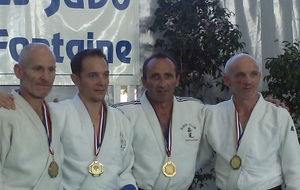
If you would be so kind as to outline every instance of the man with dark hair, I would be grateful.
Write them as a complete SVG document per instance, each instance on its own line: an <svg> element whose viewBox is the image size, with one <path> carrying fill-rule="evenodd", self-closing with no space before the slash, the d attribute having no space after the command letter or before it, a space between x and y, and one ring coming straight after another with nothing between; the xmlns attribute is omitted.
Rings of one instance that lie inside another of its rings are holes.
<svg viewBox="0 0 300 190"><path fill-rule="evenodd" d="M141 79L146 90L140 100L124 103L114 105L126 115L134 127L133 147L135 155L135 161L133 167L133 173L139 189L154 190L179 190L188 189L194 177L196 165L196 160L202 132L205 107L200 101L192 98L175 97L174 92L179 83L178 67L176 62L166 54L159 53L153 55L144 62L143 69L143 75Z"/></svg>
<svg viewBox="0 0 300 190"><path fill-rule="evenodd" d="M152 55L144 61L143 66L143 73L142 73L144 77L146 76L147 68L148 65L151 60L155 58L156 59L169 59L173 64L175 68L176 76L177 77L179 75L178 66L177 62L172 57L167 54L160 52L157 53Z"/></svg>
<svg viewBox="0 0 300 190"><path fill-rule="evenodd" d="M0 190L20 189L25 190L52 190L62 189L61 184L62 176L61 167L63 160L63 153L59 137L59 133L56 120L53 116L53 110L48 107L44 100L51 90L54 82L56 66L55 57L53 53L47 45L38 43L33 43L24 47L20 54L19 63L14 66L14 71L16 76L20 81L20 86L18 90L12 90L12 95L14 98L16 110L7 110L0 107Z"/></svg>
<svg viewBox="0 0 300 190"><path fill-rule="evenodd" d="M131 126L127 118L119 111L108 106L104 99L108 87L109 79L109 73L107 61L105 56L100 49L87 49L77 53L71 61L71 68L72 72L71 77L73 82L78 88L79 92L73 99L50 104L59 120L61 139L65 153L65 159L62 167L63 175L63 185L64 189L100 189L104 190L111 189L136 190L135 181L131 173L131 169L134 159L131 143L132 139L132 131Z"/></svg>

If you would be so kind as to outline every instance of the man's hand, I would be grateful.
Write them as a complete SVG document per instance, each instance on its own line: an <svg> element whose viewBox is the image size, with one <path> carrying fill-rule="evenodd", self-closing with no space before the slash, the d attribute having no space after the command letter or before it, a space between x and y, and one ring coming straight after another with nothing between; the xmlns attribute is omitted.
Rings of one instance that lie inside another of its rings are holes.
<svg viewBox="0 0 300 190"><path fill-rule="evenodd" d="M59 99L58 98L54 98L53 101L55 103L59 102Z"/></svg>
<svg viewBox="0 0 300 190"><path fill-rule="evenodd" d="M15 110L16 109L13 99L14 101L14 99L13 95L6 93L0 91L0 108L2 107L7 109L11 109Z"/></svg>
<svg viewBox="0 0 300 190"><path fill-rule="evenodd" d="M276 105L277 107L281 106L279 107L285 108L288 112L289 110L289 109L284 103L277 99L272 98L274 97L269 96L265 98L265 100Z"/></svg>

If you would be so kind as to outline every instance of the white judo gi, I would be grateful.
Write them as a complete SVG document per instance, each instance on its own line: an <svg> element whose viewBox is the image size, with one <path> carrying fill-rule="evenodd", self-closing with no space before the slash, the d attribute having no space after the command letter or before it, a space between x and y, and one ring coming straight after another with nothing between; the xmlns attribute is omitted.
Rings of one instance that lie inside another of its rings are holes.
<svg viewBox="0 0 300 190"><path fill-rule="evenodd" d="M133 168L133 173L139 188L147 190L184 190L188 188L192 182L195 173L196 157L201 138L203 127L205 106L200 101L191 98L175 97L173 99L172 128L172 148L170 160L177 166L177 172L175 176L170 178L166 177L162 172L162 168L167 160L165 144L165 138L162 132L160 124L153 108L147 98L145 92L144 93L140 100L131 102L117 104L113 106L121 110L129 119L134 127L133 148L135 155L135 160Z"/></svg>
<svg viewBox="0 0 300 190"><path fill-rule="evenodd" d="M0 108L0 190L55 190L62 189L61 185L62 175L61 169L55 178L50 178L48 171L48 167L52 161L52 157L49 151L48 138L43 124L39 117L26 100L13 90L12 93L16 107L16 110L7 110L3 108ZM52 115L51 110L49 108L52 125L52 146L54 153L54 159L60 168L63 161L63 154L62 147L60 143L58 129L56 125L56 121Z"/></svg>
<svg viewBox="0 0 300 190"><path fill-rule="evenodd" d="M281 185L284 181L288 190L300 190L300 149L294 124L288 112L282 108L277 108L274 104L266 102L260 93L259 99L254 108L248 121L237 152L236 151L236 137L235 108L232 99L211 107L207 109L203 138L204 142L203 148L208 152L212 149L216 152L216 164L215 168L216 174L216 183L217 187L223 190L232 190L236 189L247 190L266 190ZM236 170L231 169L230 160L236 153L242 160L242 164L240 168Z"/></svg>
<svg viewBox="0 0 300 190"><path fill-rule="evenodd" d="M104 172L98 177L93 177L88 170L88 166L95 160L94 147L94 130L92 122L85 106L78 95L77 93L73 99L62 101L58 103L51 103L50 105L55 111L56 116L59 117L59 124L62 144L65 151L65 159L62 167L63 173L63 188L67 190L115 190L120 189L127 184L131 184L135 185L135 181L132 174L131 169L134 159L131 143L132 133L132 128L127 118L118 110L107 106L105 102L104 103L107 108L107 116L105 133L97 160L104 165Z"/></svg>

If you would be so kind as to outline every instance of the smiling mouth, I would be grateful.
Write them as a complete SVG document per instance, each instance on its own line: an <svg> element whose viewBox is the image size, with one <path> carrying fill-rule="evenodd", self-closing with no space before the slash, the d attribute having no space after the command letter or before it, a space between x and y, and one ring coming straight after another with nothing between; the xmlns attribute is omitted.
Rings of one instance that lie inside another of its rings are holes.
<svg viewBox="0 0 300 190"><path fill-rule="evenodd" d="M50 85L46 84L38 84L38 86L43 87L50 87Z"/></svg>
<svg viewBox="0 0 300 190"><path fill-rule="evenodd" d="M169 91L165 90L161 90L157 91L159 94L165 94Z"/></svg>
<svg viewBox="0 0 300 190"><path fill-rule="evenodd" d="M99 90L95 90L95 92L105 92L105 89L97 89Z"/></svg>
<svg viewBox="0 0 300 190"><path fill-rule="evenodd" d="M245 86L244 89L253 89L253 86Z"/></svg>

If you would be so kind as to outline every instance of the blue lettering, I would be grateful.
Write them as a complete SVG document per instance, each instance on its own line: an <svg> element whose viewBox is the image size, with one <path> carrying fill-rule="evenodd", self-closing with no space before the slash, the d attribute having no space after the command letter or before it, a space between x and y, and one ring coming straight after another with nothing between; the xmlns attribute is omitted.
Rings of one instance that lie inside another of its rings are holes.
<svg viewBox="0 0 300 190"><path fill-rule="evenodd" d="M0 0L0 5L10 5L10 0Z"/></svg>
<svg viewBox="0 0 300 190"><path fill-rule="evenodd" d="M8 33L6 29L0 29L0 36L4 36L7 37L8 35ZM0 49L6 49L7 45L7 42L0 42Z"/></svg>
<svg viewBox="0 0 300 190"><path fill-rule="evenodd" d="M9 44L9 48L12 58L16 61L20 60L19 59L19 53L18 55L17 48L18 44L22 45L24 47L29 44L29 42L26 38L19 37L11 39L11 40Z"/></svg>
<svg viewBox="0 0 300 190"><path fill-rule="evenodd" d="M128 56L132 50L132 46L130 42L125 40L118 41L116 45L116 48L114 49L114 43L108 40L95 40L96 48L103 49L107 50L107 59L108 63L113 63L114 51L115 51L117 57L119 61L123 63L130 64L131 58ZM93 44L94 40L93 41L94 33L92 32L87 32L87 40L74 39L66 42L65 52L68 58L72 59L77 52L82 50L86 48L90 49L94 48ZM17 47L21 45L23 47L29 44L29 40L23 37L14 37L9 42L5 41L0 41L0 49L7 49L7 44L9 44L9 50L12 58L17 62L19 58L18 50L17 52ZM61 48L64 44L64 39L61 38L60 33L57 33L53 35L52 41L53 51L55 55L57 63L63 63L64 58L61 54ZM32 42L35 43L37 42L46 44L46 45L50 46L49 40L42 38L32 38ZM5 29L0 29L0 37L8 37L8 31Z"/></svg>
<svg viewBox="0 0 300 190"><path fill-rule="evenodd" d="M77 2L73 2L72 0L64 0L66 5L71 8L80 9L84 9L84 4L83 0L77 0Z"/></svg>
<svg viewBox="0 0 300 190"><path fill-rule="evenodd" d="M115 8L119 10L126 10L124 9L128 8L130 1L131 0L124 0L122 4L119 3L119 0L112 0L112 2Z"/></svg>
<svg viewBox="0 0 300 190"><path fill-rule="evenodd" d="M44 10L48 18L49 17L53 15L59 10L60 4L60 0L51 0L51 1L50 5L46 8ZM64 0L65 4L70 8L79 9L84 9L84 1L82 0L75 0L77 1L71 0ZM106 3L107 5L108 0L88 0L88 5L90 9L95 9L102 8ZM130 3L130 0L123 0L123 3L120 3L119 0L112 0L112 2L115 8L119 10L123 10L127 9ZM23 5L28 3L29 0L14 0L16 5L16 3L20 3L19 4L23 3ZM1 0L4 2L0 2L0 4L8 5L10 4L10 0Z"/></svg>
<svg viewBox="0 0 300 190"><path fill-rule="evenodd" d="M131 51L132 47L130 42L123 40L117 43L116 49L116 53L118 58L121 62L129 64L130 62L131 58L126 57Z"/></svg>
<svg viewBox="0 0 300 190"><path fill-rule="evenodd" d="M108 63L113 63L113 43L111 41L105 40L97 40L96 45L97 43L96 47L103 50L105 46L107 49L107 59Z"/></svg>
<svg viewBox="0 0 300 190"><path fill-rule="evenodd" d="M88 49L92 49L93 47L93 32L88 32L87 35L87 40L88 38L87 43L87 47Z"/></svg>
<svg viewBox="0 0 300 190"><path fill-rule="evenodd" d="M48 17L49 17L56 13L58 10L60 6L60 0L51 0L51 4L45 9L44 10L47 16Z"/></svg>
<svg viewBox="0 0 300 190"><path fill-rule="evenodd" d="M14 4L17 5L27 5L29 1L30 0L14 0Z"/></svg>
<svg viewBox="0 0 300 190"><path fill-rule="evenodd" d="M59 63L62 63L64 58L65 57L60 56L60 46L63 45L64 45L64 43L63 39L60 38L60 33L57 33L53 35L52 43L53 47L53 51L56 57L56 61Z"/></svg>
<svg viewBox="0 0 300 190"><path fill-rule="evenodd" d="M14 4L17 5L27 5L29 1L30 0L14 0ZM0 5L10 5L11 0L0 0Z"/></svg>
<svg viewBox="0 0 300 190"><path fill-rule="evenodd" d="M72 59L77 52L80 51L84 50L84 41L82 40L70 40L67 44L66 48L66 52L69 58ZM73 49L75 48L73 47L77 47L75 53L74 53Z"/></svg>
<svg viewBox="0 0 300 190"><path fill-rule="evenodd" d="M107 0L101 0L96 3L95 0L89 0L89 8L91 9L95 9L103 7L107 2Z"/></svg>
<svg viewBox="0 0 300 190"><path fill-rule="evenodd" d="M59 10L60 4L60 0L51 0L51 1L50 5L46 8L44 10L47 16L48 17L49 17L53 15ZM68 7L76 9L84 9L84 1L82 0L78 0L74 2L75 1L69 0L64 0L65 3ZM96 9L101 8L106 4L108 0L98 0L96 3L96 0L88 0L88 5L90 9ZM119 10L123 10L127 9L130 3L130 0L123 0L123 3L120 3L119 0L112 0L112 2L115 8ZM29 2L29 0L13 0L14 4L17 5L27 5ZM0 5L10 5L11 1L12 0L0 0Z"/></svg>
<svg viewBox="0 0 300 190"><path fill-rule="evenodd" d="M47 45L48 46L50 46L49 41L45 39L39 38L33 38L32 41L34 43L43 43Z"/></svg>

